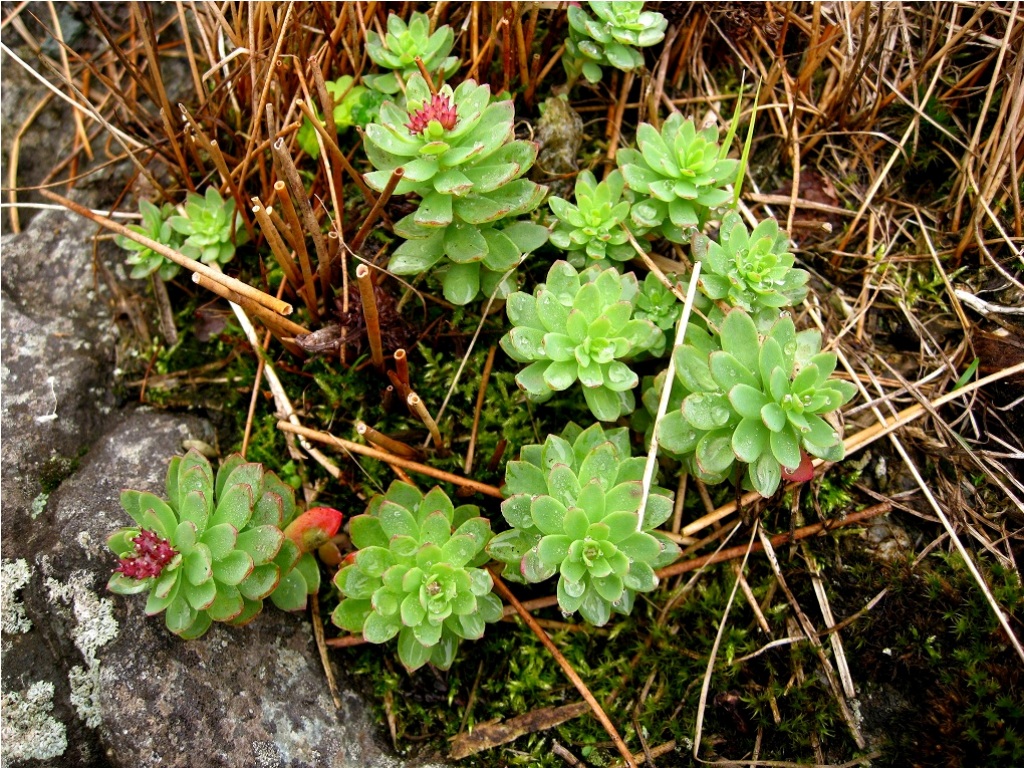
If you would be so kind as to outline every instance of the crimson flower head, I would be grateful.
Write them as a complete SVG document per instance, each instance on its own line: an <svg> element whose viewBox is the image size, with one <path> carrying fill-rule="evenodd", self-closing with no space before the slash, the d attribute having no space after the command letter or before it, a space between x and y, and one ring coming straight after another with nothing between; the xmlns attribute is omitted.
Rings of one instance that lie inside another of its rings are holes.
<svg viewBox="0 0 1024 768"><path fill-rule="evenodd" d="M142 579L158 576L166 565L173 559L177 552L168 541L157 536L153 531L143 530L132 540L135 545L135 554L120 559L119 564L115 571L124 575L129 578Z"/></svg>
<svg viewBox="0 0 1024 768"><path fill-rule="evenodd" d="M419 134L423 132L432 120L437 120L445 130L452 130L456 124L457 116L456 108L451 99L442 93L436 93L422 108L410 115L411 121L405 125L412 134Z"/></svg>

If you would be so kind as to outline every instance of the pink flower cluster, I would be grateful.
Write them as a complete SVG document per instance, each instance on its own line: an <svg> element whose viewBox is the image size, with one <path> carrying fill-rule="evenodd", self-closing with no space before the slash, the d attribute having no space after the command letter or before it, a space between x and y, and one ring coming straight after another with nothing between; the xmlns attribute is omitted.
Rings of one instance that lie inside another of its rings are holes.
<svg viewBox="0 0 1024 768"><path fill-rule="evenodd" d="M425 130L431 120L437 120L445 130L452 130L455 126L457 118L456 107L446 95L437 93L418 111L410 115L411 119L406 126L412 134L420 134Z"/></svg>
<svg viewBox="0 0 1024 768"><path fill-rule="evenodd" d="M132 540L135 545L135 554L121 559L115 572L134 579L143 579L158 576L164 568L177 553L168 540L159 538L153 531L143 530Z"/></svg>

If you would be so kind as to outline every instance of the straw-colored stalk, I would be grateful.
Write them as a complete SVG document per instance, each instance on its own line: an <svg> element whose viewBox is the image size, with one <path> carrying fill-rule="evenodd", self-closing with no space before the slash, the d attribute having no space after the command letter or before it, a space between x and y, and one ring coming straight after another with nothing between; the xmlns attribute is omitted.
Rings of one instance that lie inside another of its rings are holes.
<svg viewBox="0 0 1024 768"><path fill-rule="evenodd" d="M373 365L379 370L383 370L384 358L378 310L376 302L373 280L368 267L361 263L356 270L356 274L362 305Z"/></svg>

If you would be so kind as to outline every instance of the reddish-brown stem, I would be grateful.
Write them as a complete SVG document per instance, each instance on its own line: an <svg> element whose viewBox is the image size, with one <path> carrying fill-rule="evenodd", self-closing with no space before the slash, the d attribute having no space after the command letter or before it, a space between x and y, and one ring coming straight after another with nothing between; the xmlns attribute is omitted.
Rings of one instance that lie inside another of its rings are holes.
<svg viewBox="0 0 1024 768"><path fill-rule="evenodd" d="M190 258L144 235L139 234L118 223L48 190L40 190L41 195L51 200L107 229L143 245L179 265L207 279L248 298L279 315L287 315L292 313L293 309L291 305L275 298L247 284L218 272L205 264Z"/></svg>
<svg viewBox="0 0 1024 768"><path fill-rule="evenodd" d="M360 421L356 426L357 433L380 448L401 457L413 460L419 458L420 454L416 449L389 436Z"/></svg>
<svg viewBox="0 0 1024 768"><path fill-rule="evenodd" d="M504 495L499 488L452 474L421 463L401 458L385 452L334 436L328 433L315 430L280 419L277 424L280 430L300 435L310 440L334 446L353 453L370 457L398 467L478 492L499 499L505 499Z"/></svg>
<svg viewBox="0 0 1024 768"><path fill-rule="evenodd" d="M393 171L388 182L368 214L364 222L352 240L351 249L354 252L358 251L375 222L380 215L398 183L404 175L404 168L400 166Z"/></svg>
<svg viewBox="0 0 1024 768"><path fill-rule="evenodd" d="M395 350L393 357L396 369L396 374L408 391L411 391L411 387L409 375L408 360L407 352L403 347Z"/></svg>
<svg viewBox="0 0 1024 768"><path fill-rule="evenodd" d="M609 735L628 766L637 768L632 754L597 700L572 666L543 629L503 582L495 569L491 573L495 589L514 609L552 655L563 671L580 693L591 708L599 721Z"/></svg>
<svg viewBox="0 0 1024 768"><path fill-rule="evenodd" d="M368 267L364 264L359 264L356 270L356 274L371 353L371 358L373 365L382 372L384 360L379 318L372 276Z"/></svg>
<svg viewBox="0 0 1024 768"><path fill-rule="evenodd" d="M474 415L469 444L464 464L464 470L466 474L470 473L472 467L478 430L486 391L496 352L497 346L492 346L489 351L482 374L475 405Z"/></svg>
<svg viewBox="0 0 1024 768"><path fill-rule="evenodd" d="M437 89L429 72L421 57L417 56L414 60L432 95L437 93Z"/></svg>

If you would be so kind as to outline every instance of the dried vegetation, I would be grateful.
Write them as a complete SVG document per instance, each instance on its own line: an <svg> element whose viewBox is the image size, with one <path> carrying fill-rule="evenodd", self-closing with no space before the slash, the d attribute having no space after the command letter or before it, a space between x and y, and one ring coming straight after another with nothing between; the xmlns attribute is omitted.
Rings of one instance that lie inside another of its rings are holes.
<svg viewBox="0 0 1024 768"><path fill-rule="evenodd" d="M563 623L545 610L551 598L512 602L574 673L634 764L689 765L691 755L732 764L1007 765L1024 760L1020 559L1024 514L1022 418L1024 269L1020 174L1024 163L1024 10L1016 3L658 3L669 21L665 43L648 51L642 74L611 73L593 88L577 84L569 102L583 118L584 141L576 159L541 155L547 184L573 177L575 164L602 176L641 120L657 124L673 111L725 124L738 105L743 126L757 115L742 211L750 221L774 215L795 240L802 266L813 272L811 296L798 321L820 327L861 395L845 409L848 460L766 502L680 480L675 530L685 559L662 574L665 586L631 618L603 631ZM211 270L195 272L194 282L233 302L245 336L225 326L225 304L180 278L169 290L153 281L157 310L133 310L137 360L122 359L130 396L167 407L232 401L246 418L221 417L226 442L291 473L307 495L358 503L379 482L425 475L494 497L506 435L508 456L554 423L552 414L525 414L505 362L485 354L502 330L493 319L450 308L385 273L391 223L406 213L403 201L367 189L360 174L368 170L356 131L319 130L319 159L301 153L296 138L304 117L334 111L325 80L371 72L365 33L417 5L456 31L457 78L475 78L514 93L523 136L538 122L538 106L563 79L564 12L553 3L175 3L171 5L6 3L2 24L7 68L15 50L54 87L26 110L7 161L7 202L55 196L105 165L125 167L130 179L110 209L135 210L137 198L175 204L210 183L235 200L254 246L227 270L239 283ZM508 628L470 649L448 677L396 675L378 648L331 649L331 659L367 679L398 749L447 750L475 765L612 765L616 748L527 630ZM19 142L57 98L74 104L67 140L33 190L18 187ZM374 323L382 324L389 379L355 365ZM101 269L115 296L137 308L136 290ZM381 408L399 395L418 405L409 415ZM114 219L74 207L107 230L123 233ZM380 318L362 312L360 298L377 291ZM59 45L73 15L83 42ZM7 208L9 229L19 231L19 207ZM176 322L188 338L172 340ZM658 255L677 258L667 242Z"/></svg>

